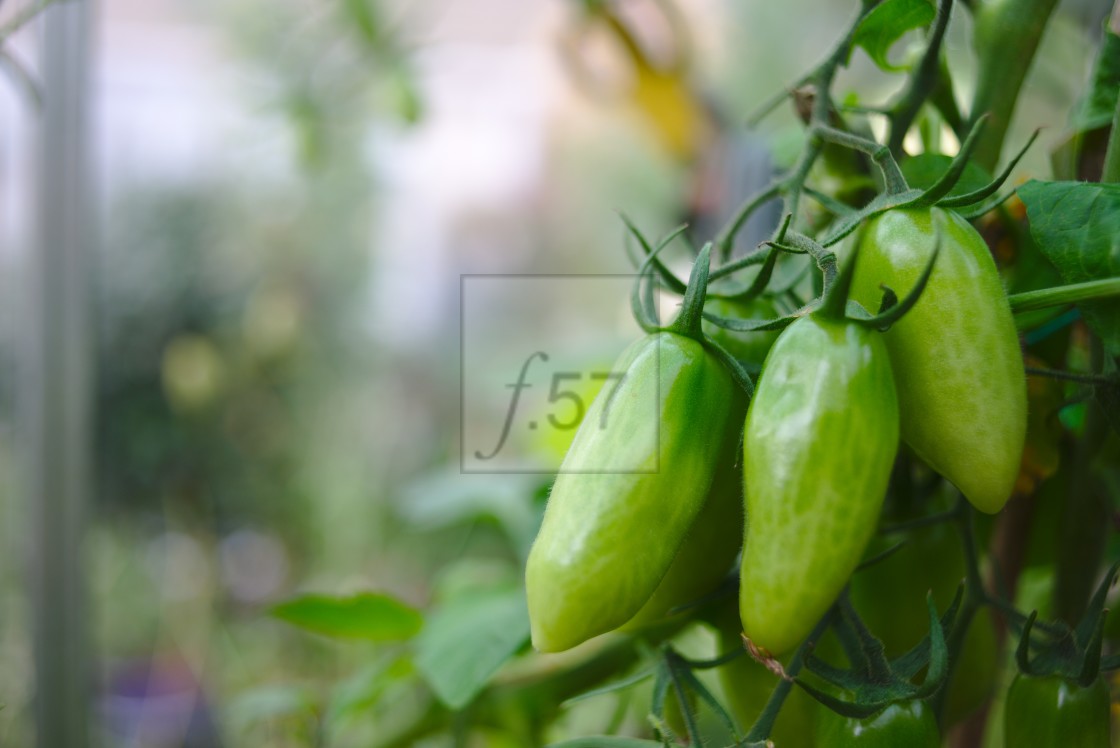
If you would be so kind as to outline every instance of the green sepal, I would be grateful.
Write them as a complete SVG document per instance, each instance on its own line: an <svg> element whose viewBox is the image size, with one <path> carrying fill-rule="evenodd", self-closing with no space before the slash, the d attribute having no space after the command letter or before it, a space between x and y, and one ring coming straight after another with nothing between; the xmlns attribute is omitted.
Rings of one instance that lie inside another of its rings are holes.
<svg viewBox="0 0 1120 748"><path fill-rule="evenodd" d="M656 255L657 251L670 243L687 229L687 224L680 225L658 243L658 250L653 249L648 241L632 222L626 214L620 213L621 218L628 230L638 241L643 250L645 259L653 258L653 267L668 289L678 294L683 294L686 286Z"/></svg>
<svg viewBox="0 0 1120 748"><path fill-rule="evenodd" d="M942 246L942 235L938 229L930 259L912 289L901 302L897 302L897 296L892 289L882 286L884 292L883 303L878 314L865 318L854 319L855 322L884 332L902 317L916 305L930 278ZM893 297L897 303L888 304L889 297Z"/></svg>
<svg viewBox="0 0 1120 748"><path fill-rule="evenodd" d="M897 660L887 663L882 651L882 644L870 634L842 598L840 605L841 618L860 639L858 656L852 657L853 665L850 669L837 668L811 656L806 661L807 668L827 682L851 694L853 698L846 701L818 689L800 679L795 680L804 690L823 704L843 716L861 718L869 716L894 703L930 697L943 686L949 670L946 632L956 615L962 596L961 591L943 616L939 617L931 594L926 597L930 618L930 633L920 644ZM910 681L923 667L929 667L921 685Z"/></svg>
<svg viewBox="0 0 1120 748"><path fill-rule="evenodd" d="M631 293L631 309L635 319L644 331L651 334L663 329L657 317L657 312L653 302L652 285L656 276L650 271L660 252L666 248L684 229L683 225L662 239L655 248L651 248L647 256L638 269L638 275ZM649 246L642 236L634 229L636 234L645 247Z"/></svg>
<svg viewBox="0 0 1120 748"><path fill-rule="evenodd" d="M682 689L677 692L681 697L682 712L691 731L693 726L690 720L692 716L686 704L687 700L682 693L684 685L697 695L713 712L735 737L738 741L738 732L733 719L705 685L692 673L692 665L672 649L666 648L666 658L670 673L674 678L674 683L680 685ZM701 745L703 741L698 733L693 738L694 744Z"/></svg>
<svg viewBox="0 0 1120 748"><path fill-rule="evenodd" d="M667 328L670 331L704 343L704 337L701 325L703 317L703 306L706 295L710 264L711 243L707 243L701 249L693 266L681 305L681 310L674 322Z"/></svg>
<svg viewBox="0 0 1120 748"><path fill-rule="evenodd" d="M1112 669L1111 662L1102 662L1103 632L1107 611L1104 607L1108 592L1120 568L1120 561L1111 566L1089 602L1081 620L1075 630L1065 627L1040 629L1045 641L1038 643L1033 639L1036 628L1037 611L1032 611L1024 623L1016 650L1016 663L1020 672L1029 676L1046 676L1055 675L1075 681L1084 688L1096 680L1102 670ZM1032 659L1031 652L1033 647L1037 652Z"/></svg>
<svg viewBox="0 0 1120 748"><path fill-rule="evenodd" d="M842 219L837 226L820 244L824 247L830 247L845 238L858 228L863 221L891 209L905 207L911 204L924 193L920 190L912 189L903 193L897 194L881 193L874 198L864 207Z"/></svg>
<svg viewBox="0 0 1120 748"><path fill-rule="evenodd" d="M1038 137L1042 130L1036 129L1022 148L1015 155L1000 174L988 184L983 187L968 193L951 197L944 197L935 204L939 207L948 208L956 208L972 206L984 200L996 192L1009 177L1012 171Z"/></svg>
<svg viewBox="0 0 1120 748"><path fill-rule="evenodd" d="M976 121L962 146L943 176L927 189L916 199L910 204L914 207L931 207L947 196L962 176L989 116L985 114Z"/></svg>

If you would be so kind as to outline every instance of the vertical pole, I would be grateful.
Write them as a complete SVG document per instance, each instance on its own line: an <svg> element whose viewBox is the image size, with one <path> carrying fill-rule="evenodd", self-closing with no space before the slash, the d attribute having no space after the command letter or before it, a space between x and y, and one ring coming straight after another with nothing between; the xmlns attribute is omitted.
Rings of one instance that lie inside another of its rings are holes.
<svg viewBox="0 0 1120 748"><path fill-rule="evenodd" d="M90 305L91 231L86 149L89 0L77 0L48 7L44 12L43 59L43 105L39 122L35 238L29 262L29 308L24 389L31 531L28 535L32 608L34 620L35 710L37 745L41 748L86 748L92 691L87 646L83 551L83 525L91 479L92 309Z"/></svg>

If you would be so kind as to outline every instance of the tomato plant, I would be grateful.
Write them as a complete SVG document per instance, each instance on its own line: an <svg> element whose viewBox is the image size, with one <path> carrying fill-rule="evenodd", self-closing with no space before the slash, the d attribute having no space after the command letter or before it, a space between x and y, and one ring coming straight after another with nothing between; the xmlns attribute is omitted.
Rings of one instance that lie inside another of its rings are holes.
<svg viewBox="0 0 1120 748"><path fill-rule="evenodd" d="M1120 270L1113 238L1120 233L1120 128L1116 129L1120 37L1110 28L1053 174L1031 165L1033 179L1017 189L1021 203L1009 203L1009 179L1036 137L1004 156L1011 116L1054 3L1046 0L862 0L824 59L749 118L754 127L788 100L795 130L771 141L787 168L722 208L714 231L710 214L653 242L627 218L628 246L638 268L629 305L644 334L614 365L623 383L602 390L585 416L548 495L542 522L525 564L527 651L511 687L493 668L470 681L469 696L444 705L495 723L521 709L527 745L559 734L569 747L727 743L738 746L973 746L1005 736L1008 745L1108 745L1109 672L1120 667L1103 634L1112 571L1092 590L1120 549L1113 532L1120 485ZM579 3L580 24L621 45L638 81L627 100L678 164L689 159L697 183L721 157L703 138L717 130L730 140L738 125L703 106L704 96L690 81L679 17L664 13L676 47L668 63L643 46L639 26L614 3ZM648 721L604 720L607 737L553 733L562 704L615 695L622 716L637 693ZM836 77L860 53L900 84L890 100L835 95ZM954 13L975 16L976 79L965 79L944 40ZM1055 620L1016 608L1016 584L1027 566L1045 567ZM682 299L675 320L661 323L654 303L659 294ZM1035 508L1043 494L1062 502L1058 529ZM606 455L640 470L581 471ZM675 116L659 121L667 97L649 95L654 72L659 90L671 90ZM780 217L756 236L757 216L777 203ZM919 39L900 63L892 46L902 38ZM691 261L687 282L674 272Z"/></svg>

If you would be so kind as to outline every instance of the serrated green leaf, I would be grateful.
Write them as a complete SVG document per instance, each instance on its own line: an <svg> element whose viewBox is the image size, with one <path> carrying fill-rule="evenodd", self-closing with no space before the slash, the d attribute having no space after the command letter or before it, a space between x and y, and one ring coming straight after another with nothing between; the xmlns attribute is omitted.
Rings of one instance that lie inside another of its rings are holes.
<svg viewBox="0 0 1120 748"><path fill-rule="evenodd" d="M853 41L854 46L861 46L883 71L899 71L905 67L892 65L887 56L890 49L899 38L908 31L928 25L935 17L935 7L927 0L885 0L870 12L860 24L856 31Z"/></svg>
<svg viewBox="0 0 1120 748"><path fill-rule="evenodd" d="M1033 180L1018 188L1018 194L1026 206L1031 233L1040 250L1056 268L1065 283L1074 283L1120 276L1120 184L1103 184L1076 182L1044 182ZM1080 304L1084 318L1112 355L1120 354L1120 300L1106 300Z"/></svg>
<svg viewBox="0 0 1120 748"><path fill-rule="evenodd" d="M953 162L953 157L935 153L922 153L906 159L901 165L901 170L909 185L914 188L924 190L936 183ZM973 161L969 161L960 178L947 195L953 197L970 193L980 189L987 185L992 179L991 175Z"/></svg>
<svg viewBox="0 0 1120 748"><path fill-rule="evenodd" d="M569 740L558 743L551 744L546 748L662 748L662 743L655 741L635 738L612 736L594 736Z"/></svg>
<svg viewBox="0 0 1120 748"><path fill-rule="evenodd" d="M415 665L441 701L452 709L460 709L467 705L495 673L529 638L529 622L524 590L496 591L453 600L429 616L423 629L415 641Z"/></svg>
<svg viewBox="0 0 1120 748"><path fill-rule="evenodd" d="M270 611L274 617L309 631L330 637L363 639L382 642L408 640L420 630L423 620L419 612L393 597L378 593L361 593L349 596L305 595L278 605Z"/></svg>
<svg viewBox="0 0 1120 748"><path fill-rule="evenodd" d="M1073 117L1072 124L1075 131L1081 132L1106 127L1111 123L1120 87L1120 36L1110 32L1106 27L1099 54L1094 66L1089 88Z"/></svg>

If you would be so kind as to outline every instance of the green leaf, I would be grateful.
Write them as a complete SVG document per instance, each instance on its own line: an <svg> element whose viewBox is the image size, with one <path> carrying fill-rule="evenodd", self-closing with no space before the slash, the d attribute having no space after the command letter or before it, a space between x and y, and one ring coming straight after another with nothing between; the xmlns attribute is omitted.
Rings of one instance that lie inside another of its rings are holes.
<svg viewBox="0 0 1120 748"><path fill-rule="evenodd" d="M414 673L410 660L399 652L386 659L362 668L333 688L329 700L326 711L326 720L328 724L333 725L359 715L368 714L390 687Z"/></svg>
<svg viewBox="0 0 1120 748"><path fill-rule="evenodd" d="M276 606L270 611L274 617L309 631L332 637L364 639L374 641L401 641L411 638L420 630L423 620L418 611L390 596L377 593L363 593L342 597L311 594L302 596Z"/></svg>
<svg viewBox="0 0 1120 748"><path fill-rule="evenodd" d="M595 736L569 740L558 743L551 744L546 748L662 748L663 744L656 741L634 738L611 736Z"/></svg>
<svg viewBox="0 0 1120 748"><path fill-rule="evenodd" d="M904 176L911 187L922 190L928 189L944 174L953 162L953 157L935 153L923 153L911 157L902 162L901 167ZM960 178L946 196L953 197L970 193L985 187L993 179L985 170L973 161L968 161Z"/></svg>
<svg viewBox="0 0 1120 748"><path fill-rule="evenodd" d="M935 9L929 0L885 0L870 12L860 24L856 31L853 41L854 45L863 47L875 63L884 71L898 71L906 67L892 65L887 58L888 51L898 39L908 31L928 25L935 18Z"/></svg>
<svg viewBox="0 0 1120 748"><path fill-rule="evenodd" d="M374 51L380 51L383 43L382 25L378 10L372 0L345 0L343 4L343 10L348 19L353 25L364 42Z"/></svg>
<svg viewBox="0 0 1120 748"><path fill-rule="evenodd" d="M524 590L518 589L480 593L453 600L428 616L425 626L415 641L415 664L440 700L449 707L457 710L465 707L485 685L494 673L528 641L529 623Z"/></svg>
<svg viewBox="0 0 1120 748"><path fill-rule="evenodd" d="M1110 126L1116 104L1118 88L1120 88L1120 37L1110 31L1106 28L1099 54L1095 64L1089 89L1073 117L1072 124L1075 131L1081 132Z"/></svg>
<svg viewBox="0 0 1120 748"><path fill-rule="evenodd" d="M229 707L228 713L232 724L242 728L274 718L285 717L312 718L318 709L314 691L306 686L290 685L267 685L247 691L235 697Z"/></svg>
<svg viewBox="0 0 1120 748"><path fill-rule="evenodd" d="M1032 180L1018 189L1018 194L1026 206L1032 236L1042 252L1057 269L1065 283L1074 283L1120 276L1120 184L1101 184L1077 182L1043 182ZM1120 299L1082 303L1080 307L1087 323L1102 340L1106 349L1113 355L1120 355Z"/></svg>

